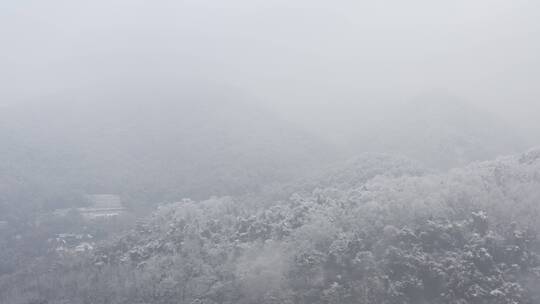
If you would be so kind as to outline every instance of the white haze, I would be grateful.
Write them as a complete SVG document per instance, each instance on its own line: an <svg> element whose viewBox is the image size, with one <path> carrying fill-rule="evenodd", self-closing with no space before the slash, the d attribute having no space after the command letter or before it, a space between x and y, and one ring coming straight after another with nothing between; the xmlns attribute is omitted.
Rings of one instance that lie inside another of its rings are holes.
<svg viewBox="0 0 540 304"><path fill-rule="evenodd" d="M390 303L540 303L540 146L540 86L540 0L0 0L0 304L157 303L161 304Z"/></svg>
<svg viewBox="0 0 540 304"><path fill-rule="evenodd" d="M102 83L129 82L134 77L146 79L171 81L171 75L180 72L238 88L289 119L326 134L350 128L353 123L431 90L443 90L496 114L530 134L539 128L536 117L540 116L540 63L537 55L540 51L540 4L535 1L471 0L448 1L326 1L312 0L152 1L24 1L3 1L0 5L0 33L2 38L0 52L1 104L47 99L46 95L86 86L98 87Z"/></svg>

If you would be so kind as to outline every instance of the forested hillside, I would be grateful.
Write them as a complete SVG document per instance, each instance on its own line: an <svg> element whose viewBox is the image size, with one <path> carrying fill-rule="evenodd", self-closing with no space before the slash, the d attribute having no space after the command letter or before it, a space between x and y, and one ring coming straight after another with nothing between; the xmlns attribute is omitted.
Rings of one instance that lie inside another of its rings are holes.
<svg viewBox="0 0 540 304"><path fill-rule="evenodd" d="M538 303L540 299L537 288L540 283L540 244L537 238L540 228L537 220L540 209L540 150L532 150L526 153L478 163L446 173L421 172L407 164L393 173L378 172L372 175L362 165L356 170L352 164L343 174L335 171L310 190L304 185L302 191L285 200L254 210L226 197L200 201L187 200L161 206L147 222L140 223L136 229L100 245L98 249L79 256L66 257L52 270L38 264L32 268L0 281L2 300L8 303L311 303Z"/></svg>
<svg viewBox="0 0 540 304"><path fill-rule="evenodd" d="M25 107L9 106L1 113L0 139L5 146L0 157L0 219L5 227L0 230L0 301L16 304L119 303L307 303L538 303L540 299L533 286L540 283L540 245L537 240L540 192L540 150L489 161L470 163L519 149L524 143L494 117L471 110L468 104L439 97L417 100L358 133L347 149L334 147L253 103L234 90L217 87L210 91L207 84L183 84L181 90L168 90L169 86L146 85L136 90L110 87L93 94L78 90L48 102ZM87 221L76 208L88 204L86 194L118 194L125 203L129 215L112 221Z"/></svg>

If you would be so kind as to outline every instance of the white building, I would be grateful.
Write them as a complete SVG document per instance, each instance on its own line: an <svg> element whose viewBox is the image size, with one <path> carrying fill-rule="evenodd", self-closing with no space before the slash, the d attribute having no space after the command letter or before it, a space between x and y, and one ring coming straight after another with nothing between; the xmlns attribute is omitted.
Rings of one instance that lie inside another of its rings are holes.
<svg viewBox="0 0 540 304"><path fill-rule="evenodd" d="M119 196L112 194L96 194L92 195L88 195L87 197L90 203L88 207L83 208L79 208L78 210L82 216L88 219L108 218L112 217L116 217L120 215L126 211L123 205Z"/></svg>

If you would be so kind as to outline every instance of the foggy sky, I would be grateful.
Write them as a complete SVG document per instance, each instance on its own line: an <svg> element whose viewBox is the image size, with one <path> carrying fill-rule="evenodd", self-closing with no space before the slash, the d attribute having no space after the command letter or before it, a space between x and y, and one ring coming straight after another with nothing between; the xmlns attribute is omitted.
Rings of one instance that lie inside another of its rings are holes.
<svg viewBox="0 0 540 304"><path fill-rule="evenodd" d="M449 1L415 0L411 1L227 0L145 1L141 0L49 1L0 1L0 104L19 103L29 100L47 100L46 96L82 87L98 88L103 83L129 83L132 79L170 82L178 74L189 75L236 87L289 119L298 121L312 128L351 121L376 109L384 109L433 89L442 89L491 111L527 130L537 130L540 126L536 121L540 114L540 2L520 0L463 0Z"/></svg>

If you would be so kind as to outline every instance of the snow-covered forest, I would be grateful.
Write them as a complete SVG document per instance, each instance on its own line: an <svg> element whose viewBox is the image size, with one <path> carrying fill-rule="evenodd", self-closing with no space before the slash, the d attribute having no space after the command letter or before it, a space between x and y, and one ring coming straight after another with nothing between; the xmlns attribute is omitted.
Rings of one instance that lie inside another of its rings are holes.
<svg viewBox="0 0 540 304"><path fill-rule="evenodd" d="M540 5L527 0L383 1L232 0L228 1L65 1L13 1L0 4L0 254L0 304L532 304L540 304L540 119Z"/></svg>

